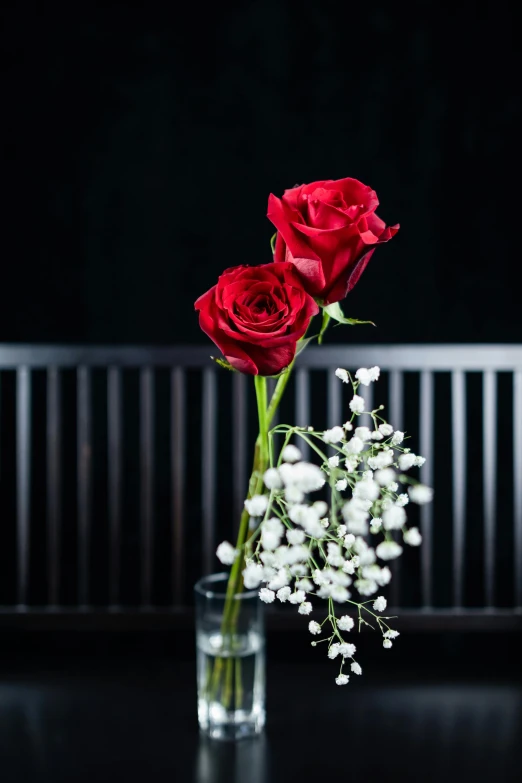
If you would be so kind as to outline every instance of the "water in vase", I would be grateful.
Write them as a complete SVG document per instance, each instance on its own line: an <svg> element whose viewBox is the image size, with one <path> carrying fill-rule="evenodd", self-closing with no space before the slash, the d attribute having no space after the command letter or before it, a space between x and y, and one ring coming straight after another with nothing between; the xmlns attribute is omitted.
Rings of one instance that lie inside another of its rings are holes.
<svg viewBox="0 0 522 783"><path fill-rule="evenodd" d="M265 687L264 638L253 630L246 633L229 635L225 638L218 632L209 633L199 632L197 636L198 716L200 728L214 739L238 739L259 733L265 724L265 710L264 699Z"/></svg>

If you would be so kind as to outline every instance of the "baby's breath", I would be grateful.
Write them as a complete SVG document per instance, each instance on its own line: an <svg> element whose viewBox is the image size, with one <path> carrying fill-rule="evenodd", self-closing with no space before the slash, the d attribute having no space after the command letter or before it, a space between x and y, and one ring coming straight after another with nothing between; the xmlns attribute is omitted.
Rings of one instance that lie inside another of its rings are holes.
<svg viewBox="0 0 522 783"><path fill-rule="evenodd" d="M309 427L276 426L269 434L271 463L263 476L266 492L260 491L244 503L251 518L251 534L244 545L245 566L243 574L245 589L258 589L261 600L268 604L276 601L292 605L302 615L318 614L318 618L307 622L311 635L322 637L313 646L325 641L328 658L341 660L341 667L335 683L345 686L350 677L342 671L345 662L353 674L362 675L362 667L353 658L357 647L344 636L367 625L381 634L384 648L390 648L399 633L387 624L392 618L383 615L387 607L387 598L379 592L389 584L393 574L386 563L400 556L404 550L400 542L412 547L420 545L422 539L417 527L407 527L407 503L425 504L432 500L434 490L417 482L409 473L424 464L424 458L403 447L405 435L381 416L383 405L368 411L358 389L379 380L379 367L358 369L354 376L340 367L334 373L340 381L352 386L348 406L352 414L351 420L321 432ZM224 565L232 565L240 553L230 543L222 542L216 553ZM276 436L283 436L284 445L280 454L275 453ZM300 444L313 454L313 461L304 461ZM366 423L358 426L357 419L365 413ZM316 492L325 493L318 500Z"/></svg>

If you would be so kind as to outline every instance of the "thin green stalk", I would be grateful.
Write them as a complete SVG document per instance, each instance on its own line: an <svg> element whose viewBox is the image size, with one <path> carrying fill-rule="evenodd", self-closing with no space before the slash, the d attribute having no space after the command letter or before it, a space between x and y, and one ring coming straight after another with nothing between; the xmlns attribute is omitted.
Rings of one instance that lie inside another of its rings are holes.
<svg viewBox="0 0 522 783"><path fill-rule="evenodd" d="M242 572L244 560L244 546L248 536L249 518L248 510L244 509L241 516L236 547L240 552L232 567L227 586L221 631L224 645L233 632L237 624L238 613L240 608L239 603L234 597L240 590L242 583ZM263 486L263 475L268 465L268 428L267 405L267 387L266 378L261 376L255 376L255 383L259 423L259 435L256 442L253 468L249 484L248 498L260 492ZM210 692L211 698L216 698L219 688L220 682L226 663L224 657L217 657L211 679ZM229 671L227 667L227 686L229 683Z"/></svg>
<svg viewBox="0 0 522 783"><path fill-rule="evenodd" d="M277 410L294 366L295 360L279 378L269 404L267 397L267 378L262 376L254 376L259 422L259 434L255 445L253 465L248 488L248 498L263 491L263 476L269 464L269 427ZM236 546L240 553L232 566L227 586L221 630L224 644L226 644L237 625L240 603L234 596L239 592L242 586L242 574L244 562L244 550L246 541L249 535L249 513L244 508L241 515ZM227 686L230 687L230 673L224 657L217 657L210 680L209 695L210 699L215 699L218 695L222 677L226 674ZM235 707L239 709L242 696L240 660L235 671Z"/></svg>
<svg viewBox="0 0 522 783"><path fill-rule="evenodd" d="M263 492L263 476L268 466L269 454L268 432L267 389L266 377L260 376L255 376L255 384L259 425L259 433L256 444L254 464L249 486L248 497ZM249 535L248 525L249 519L249 513L244 509L241 520L246 515L246 521L244 536L241 540L239 536L235 547L241 552L233 565L237 567L238 575L230 593L231 597L238 592L242 584L242 567L244 560L244 545ZM234 621L232 625L233 630L240 606L232 606L232 597L229 612ZM232 579L232 571L227 588L227 602L229 592L228 588Z"/></svg>
<svg viewBox="0 0 522 783"><path fill-rule="evenodd" d="M241 671L242 661L240 657L238 657L234 659L235 661L235 709L238 710L242 708L243 706L244 691L243 689Z"/></svg>
<svg viewBox="0 0 522 783"><path fill-rule="evenodd" d="M259 436L260 444L261 462L266 461L268 454L268 429L269 421L268 417L267 390L267 381L266 377L258 375L254 377L257 403L259 426ZM278 386L282 380L284 376L281 376L278 382ZM277 386L273 396L276 397Z"/></svg>
<svg viewBox="0 0 522 783"><path fill-rule="evenodd" d="M267 414L267 426L269 426L276 412L283 394L285 390L292 372L295 362L295 358L285 372L281 374L278 380L268 407Z"/></svg>

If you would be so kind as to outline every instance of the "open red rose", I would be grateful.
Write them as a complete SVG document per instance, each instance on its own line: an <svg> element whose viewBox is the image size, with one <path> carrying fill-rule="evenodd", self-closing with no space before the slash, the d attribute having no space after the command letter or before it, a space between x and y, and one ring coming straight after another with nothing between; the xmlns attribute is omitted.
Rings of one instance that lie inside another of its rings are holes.
<svg viewBox="0 0 522 783"><path fill-rule="evenodd" d="M399 224L389 227L374 213L379 203L376 193L369 187L353 178L319 181L286 190L280 200L271 193L268 204L268 217L278 231L274 261L290 261L298 270L308 293L328 304L340 301L355 286L371 257L377 245L388 241L398 232Z"/></svg>
<svg viewBox="0 0 522 783"><path fill-rule="evenodd" d="M276 375L291 363L295 355L297 342L305 333L311 318L320 310L312 297L307 294L293 264L276 262L253 267L244 265L227 269L218 279L217 284L199 298L194 305L199 312L200 328L210 337L233 367L243 373L266 376Z"/></svg>

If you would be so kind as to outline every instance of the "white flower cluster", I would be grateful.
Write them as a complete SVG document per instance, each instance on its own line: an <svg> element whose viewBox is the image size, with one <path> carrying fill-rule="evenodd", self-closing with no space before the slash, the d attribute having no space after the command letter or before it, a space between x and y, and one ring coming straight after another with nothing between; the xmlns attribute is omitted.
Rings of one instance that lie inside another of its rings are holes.
<svg viewBox="0 0 522 783"><path fill-rule="evenodd" d="M392 575L387 562L401 556L404 545L419 546L422 540L418 527L406 527L408 502L423 504L432 501L433 491L406 474L410 470L422 466L425 460L403 446L405 434L381 418L383 406L366 412L364 399L356 393L361 385L366 386L379 379L379 367L358 369L353 380L347 370L339 368L335 375L344 383L351 383L353 392L349 405L352 415L350 421L322 432L313 429L278 425L271 433L285 436L285 444L277 461L264 474L264 485L270 494L255 494L244 502L251 519L251 534L241 554L227 541L219 545L217 554L222 563L231 566L240 555L245 558L243 581L247 589L259 589L259 597L266 603L281 602L295 605L300 614L309 615L313 608L310 597L326 600L328 610L322 622L311 620L307 628L314 637L324 635L323 639L311 642L314 646L325 640L329 659L341 658L341 667L335 683L345 685L350 679L342 668L349 659L351 673L362 674L361 665L354 660L356 646L344 639L343 634L365 624L380 629L384 648L390 648L398 632L390 628L382 614L387 608L386 597L376 594L390 582ZM300 449L289 442L293 436L302 438L320 458L320 464L303 461ZM370 417L374 427L357 426L356 420L364 412ZM337 617L336 606L351 607L356 619L349 614ZM329 502L308 497L321 490L328 492Z"/></svg>

